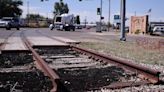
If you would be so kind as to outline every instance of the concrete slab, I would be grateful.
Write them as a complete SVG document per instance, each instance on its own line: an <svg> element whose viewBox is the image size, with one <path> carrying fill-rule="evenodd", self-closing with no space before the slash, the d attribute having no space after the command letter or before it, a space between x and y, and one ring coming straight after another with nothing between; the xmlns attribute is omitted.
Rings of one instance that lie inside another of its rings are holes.
<svg viewBox="0 0 164 92"><path fill-rule="evenodd" d="M35 31L26 31L25 34L27 38L32 44L34 46L68 46L68 44L64 43L61 42L47 37L40 34Z"/></svg>
<svg viewBox="0 0 164 92"><path fill-rule="evenodd" d="M66 43L75 44L79 44L81 42L79 41L78 41L66 38L62 37L53 36L53 38L57 39L58 40Z"/></svg>
<svg viewBox="0 0 164 92"><path fill-rule="evenodd" d="M100 33L94 32L88 32L88 34L100 36L108 36L112 35L115 36L119 36L121 34L118 32L104 32Z"/></svg>
<svg viewBox="0 0 164 92"><path fill-rule="evenodd" d="M27 39L31 42L33 46L67 46L67 44L54 40L46 37L27 37Z"/></svg>
<svg viewBox="0 0 164 92"><path fill-rule="evenodd" d="M75 63L67 64L49 64L49 66L53 69L67 68L77 68L78 66L78 68L82 67L80 68L85 67L93 67L97 65L99 63L95 62L92 62L94 63L89 63L85 64L87 63L73 64Z"/></svg>
<svg viewBox="0 0 164 92"><path fill-rule="evenodd" d="M20 34L20 32L15 32L11 37L10 36L2 49L2 51L26 51L27 50L28 52L28 48L26 47L21 39Z"/></svg>

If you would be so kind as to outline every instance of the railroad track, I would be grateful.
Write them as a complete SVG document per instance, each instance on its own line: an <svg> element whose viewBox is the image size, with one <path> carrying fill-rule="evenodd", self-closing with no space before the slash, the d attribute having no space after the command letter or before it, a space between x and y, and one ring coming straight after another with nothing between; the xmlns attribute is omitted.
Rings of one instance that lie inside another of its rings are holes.
<svg viewBox="0 0 164 92"><path fill-rule="evenodd" d="M47 88L51 88L51 92L82 92L96 90L103 88L107 88L114 89L133 86L139 86L145 84L156 84L160 83L160 79L159 78L160 72L144 67L115 58L84 49L71 44L72 45L64 46L37 46L32 46L31 42L27 39L23 31L22 30L21 36L23 41L28 48L31 52L34 59L34 63L35 63L37 68L44 72L44 75L49 77L51 81L51 83L53 87L49 87ZM63 41L44 34L38 31L37 32L39 33L43 36L45 36L52 39L60 41L66 43ZM16 81L14 85L18 85L18 81L17 83Z"/></svg>
<svg viewBox="0 0 164 92"><path fill-rule="evenodd" d="M142 80L138 82L132 81L124 82L120 82L112 83L108 86L106 86L106 87L114 89L115 88L120 88L132 86L137 86L145 84L156 84L161 83L161 81L159 77L160 76L160 72L146 67L143 67L143 66L132 63L122 60L108 56L107 55L99 54L96 52L91 51L81 48L77 47L73 45L70 45L71 50L76 51L76 53L79 52L81 54L83 54L87 56L91 59L97 62L102 62L104 64L111 63L118 67L122 68L126 70L127 70L127 69L131 71L131 75L133 75L135 73L136 76L142 79ZM56 39L50 36L44 34L38 31L38 33L39 33L49 38L56 40L59 40L57 39ZM65 41L60 40L59 41L63 42Z"/></svg>
<svg viewBox="0 0 164 92"><path fill-rule="evenodd" d="M39 69L36 69L36 67L33 61L33 57L31 53L31 52L22 50L24 51L23 52L19 50L18 51L16 50L12 51L12 50L7 51L6 49L4 52L3 48L8 44L8 38L12 36L15 32L10 35L9 36L5 41L3 45L2 52L0 55L0 88L0 92L46 92L44 91L48 92L51 88L52 90L52 82L51 82L49 77L45 76L44 75ZM17 34L19 34L18 30L17 33Z"/></svg>
<svg viewBox="0 0 164 92"><path fill-rule="evenodd" d="M70 45L70 47L74 50L86 55L92 58L92 59L96 59L97 61L113 63L119 66L124 66L122 67L132 70L130 71L134 71L142 75L140 77L145 79L151 82L152 83L158 83L160 82L159 78L160 72L146 67L133 63L123 60L119 59L109 56L97 53L97 52L90 51L76 46L74 45ZM42 33L38 31L38 33L39 33L52 39L57 40L59 39L56 39L50 36L43 34ZM61 40L60 40L58 41L65 42Z"/></svg>
<svg viewBox="0 0 164 92"><path fill-rule="evenodd" d="M36 63L38 66L44 73L45 74L50 77L51 80L53 85L53 89L50 91L55 92L56 92L58 87L57 82L58 84L59 76L49 67L48 66L45 61L41 58L37 52L33 49L31 44L27 39L23 33L22 31L22 35L20 36L22 36L22 40L23 40L25 44L32 53L33 56L36 62Z"/></svg>

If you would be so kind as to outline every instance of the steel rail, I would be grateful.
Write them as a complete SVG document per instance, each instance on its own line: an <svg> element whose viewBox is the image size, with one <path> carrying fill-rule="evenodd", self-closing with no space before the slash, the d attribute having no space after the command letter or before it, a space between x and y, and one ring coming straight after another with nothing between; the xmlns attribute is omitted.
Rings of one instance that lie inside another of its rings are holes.
<svg viewBox="0 0 164 92"><path fill-rule="evenodd" d="M41 69L44 73L45 74L50 77L51 80L53 85L53 90L52 88L51 92L57 92L58 88L58 84L60 79L58 75L54 72L54 70L49 67L45 61L41 58L37 52L33 49L31 44L25 36L22 30L22 35L21 36L23 41L28 48L32 53L34 58L35 58L37 66L38 64L40 69L41 67Z"/></svg>
<svg viewBox="0 0 164 92"><path fill-rule="evenodd" d="M78 47L72 45L72 47L71 45L72 49L79 52L84 53L89 56L95 59L98 59L103 61L112 63L116 64L120 67L126 68L131 70L132 71L137 71L139 73L139 77L149 81L154 84L157 83L161 82L160 81L159 78L160 72L146 67L139 65L123 60L109 56L97 53L98 52L95 52L88 50Z"/></svg>

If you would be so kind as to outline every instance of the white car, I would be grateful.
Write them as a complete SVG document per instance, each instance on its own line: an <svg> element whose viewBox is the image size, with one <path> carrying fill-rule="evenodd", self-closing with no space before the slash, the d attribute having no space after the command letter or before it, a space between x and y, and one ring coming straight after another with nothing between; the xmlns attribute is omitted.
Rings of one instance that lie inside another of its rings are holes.
<svg viewBox="0 0 164 92"><path fill-rule="evenodd" d="M51 24L49 26L50 30L53 30L54 26L55 25Z"/></svg>
<svg viewBox="0 0 164 92"><path fill-rule="evenodd" d="M6 27L7 24L8 26L8 21L3 21L5 20L0 19L0 27Z"/></svg>
<svg viewBox="0 0 164 92"><path fill-rule="evenodd" d="M12 28L16 28L18 31L20 26L19 23L19 19L11 17L2 17L4 18L0 19L0 27L7 28L5 29L10 30Z"/></svg>

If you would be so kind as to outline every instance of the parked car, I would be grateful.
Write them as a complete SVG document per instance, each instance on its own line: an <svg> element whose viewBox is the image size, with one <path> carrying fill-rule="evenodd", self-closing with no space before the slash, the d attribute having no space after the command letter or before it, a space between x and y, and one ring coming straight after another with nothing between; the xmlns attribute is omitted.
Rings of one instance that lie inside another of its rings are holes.
<svg viewBox="0 0 164 92"><path fill-rule="evenodd" d="M128 33L129 33L129 27L127 27L129 26L125 27L125 32Z"/></svg>
<svg viewBox="0 0 164 92"><path fill-rule="evenodd" d="M75 27L77 29L82 29L82 25L78 24L76 24Z"/></svg>
<svg viewBox="0 0 164 92"><path fill-rule="evenodd" d="M50 24L49 26L50 30L53 30L54 28L53 24Z"/></svg>
<svg viewBox="0 0 164 92"><path fill-rule="evenodd" d="M155 26L153 29L153 34L160 34L158 35L163 34L164 34L164 26Z"/></svg>
<svg viewBox="0 0 164 92"><path fill-rule="evenodd" d="M0 27L2 28L7 27L5 26L9 23L8 22L3 20L4 19L0 19Z"/></svg>
<svg viewBox="0 0 164 92"><path fill-rule="evenodd" d="M2 17L4 18L0 19L0 27L7 28L5 29L10 30L12 28L16 28L18 31L20 28L19 19L18 18L10 17Z"/></svg>
<svg viewBox="0 0 164 92"><path fill-rule="evenodd" d="M107 26L103 25L101 28L101 31L107 31L108 30Z"/></svg>

